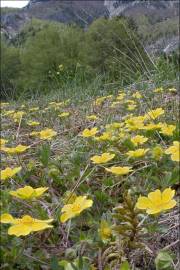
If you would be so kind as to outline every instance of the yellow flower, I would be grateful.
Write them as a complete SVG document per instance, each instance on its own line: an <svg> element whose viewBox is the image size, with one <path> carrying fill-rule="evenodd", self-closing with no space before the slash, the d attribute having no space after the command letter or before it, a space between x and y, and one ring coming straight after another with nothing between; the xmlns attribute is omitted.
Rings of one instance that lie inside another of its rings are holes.
<svg viewBox="0 0 180 270"><path fill-rule="evenodd" d="M110 99L114 96L112 95L108 95L107 94L106 99Z"/></svg>
<svg viewBox="0 0 180 270"><path fill-rule="evenodd" d="M29 121L28 120L27 125L32 126L38 126L40 123L36 121Z"/></svg>
<svg viewBox="0 0 180 270"><path fill-rule="evenodd" d="M132 138L131 137L131 141L135 146L139 145L142 145L144 143L148 140L148 138L140 135L138 135L136 136Z"/></svg>
<svg viewBox="0 0 180 270"><path fill-rule="evenodd" d="M52 106L56 105L56 102L49 102L49 105Z"/></svg>
<svg viewBox="0 0 180 270"><path fill-rule="evenodd" d="M12 114L16 111L12 110L9 110L5 112L4 115L5 116L7 116Z"/></svg>
<svg viewBox="0 0 180 270"><path fill-rule="evenodd" d="M30 186L25 186L25 187L17 189L16 191L11 191L9 192L11 195L21 199L32 199L40 197L47 189L48 191L48 188L46 187L35 188L35 189Z"/></svg>
<svg viewBox="0 0 180 270"><path fill-rule="evenodd" d="M161 133L168 136L172 136L174 131L175 131L176 127L175 125L167 125L166 123L161 125L161 129L160 133Z"/></svg>
<svg viewBox="0 0 180 270"><path fill-rule="evenodd" d="M158 124L153 123L149 123L149 124L142 127L141 129L148 130L153 130L160 129L160 125Z"/></svg>
<svg viewBox="0 0 180 270"><path fill-rule="evenodd" d="M102 141L111 140L112 136L113 135L109 132L104 132L101 136L97 137L95 137L95 140L100 141Z"/></svg>
<svg viewBox="0 0 180 270"><path fill-rule="evenodd" d="M117 97L116 99L119 100L123 100L126 95L125 93L120 93Z"/></svg>
<svg viewBox="0 0 180 270"><path fill-rule="evenodd" d="M56 133L53 129L47 129L49 128L45 129L39 132L40 139L47 140L51 140L52 138L53 137L57 135L57 131Z"/></svg>
<svg viewBox="0 0 180 270"><path fill-rule="evenodd" d="M127 103L132 105L136 104L134 100L131 99L127 99L126 102Z"/></svg>
<svg viewBox="0 0 180 270"><path fill-rule="evenodd" d="M53 221L53 219L43 220L35 219L28 215L25 215L21 218L15 218L11 215L7 213L6 213L2 215L1 215L0 219L1 223L9 223L13 225L8 229L8 234L10 235L14 235L18 237L20 236L24 236L29 234L32 232L40 231L45 229L48 228L52 228L53 226L48 224Z"/></svg>
<svg viewBox="0 0 180 270"><path fill-rule="evenodd" d="M145 116L146 116L146 119L153 119L153 120L164 114L166 112L161 108L157 108L157 109L149 111Z"/></svg>
<svg viewBox="0 0 180 270"><path fill-rule="evenodd" d="M152 151L153 158L157 160L161 160L160 159L162 156L164 152L162 148L159 146L157 146L153 148Z"/></svg>
<svg viewBox="0 0 180 270"><path fill-rule="evenodd" d="M87 118L85 119L90 120L97 120L99 118L95 115L90 115L85 117Z"/></svg>
<svg viewBox="0 0 180 270"><path fill-rule="evenodd" d="M7 102L1 102L1 107L5 107L6 106L10 104Z"/></svg>
<svg viewBox="0 0 180 270"><path fill-rule="evenodd" d="M23 115L27 114L26 113L22 111L17 111L19 112L14 113L12 116L15 122L19 121L23 116Z"/></svg>
<svg viewBox="0 0 180 270"><path fill-rule="evenodd" d="M58 115L58 116L62 118L65 117L67 117L71 114L68 112L64 112Z"/></svg>
<svg viewBox="0 0 180 270"><path fill-rule="evenodd" d="M147 214L156 214L172 208L176 205L176 201L172 199L174 197L175 193L175 191L170 188L167 188L162 192L159 190L158 189L153 192L148 193L148 197L140 196L138 199L136 206L138 209L142 209L146 210Z"/></svg>
<svg viewBox="0 0 180 270"><path fill-rule="evenodd" d="M162 87L158 88L157 88L152 91L155 93L163 92L164 91Z"/></svg>
<svg viewBox="0 0 180 270"><path fill-rule="evenodd" d="M107 127L105 128L109 130L110 128L110 130L114 129L118 129L122 127L124 124L125 123L121 123L116 122L109 124L108 124L104 127Z"/></svg>
<svg viewBox="0 0 180 270"><path fill-rule="evenodd" d="M131 167L127 167L129 166L122 167L118 166L116 167L114 166L110 168L105 168L106 170L107 171L117 175L125 175L134 170L131 169L133 168Z"/></svg>
<svg viewBox="0 0 180 270"><path fill-rule="evenodd" d="M127 109L128 111L132 111L137 107L136 104L131 104L129 105L128 105Z"/></svg>
<svg viewBox="0 0 180 270"><path fill-rule="evenodd" d="M63 107L65 104L66 106L65 102L57 102L55 106L56 110L57 109L61 106Z"/></svg>
<svg viewBox="0 0 180 270"><path fill-rule="evenodd" d="M103 154L99 156L97 155L93 156L90 160L94 162L92 163L98 164L105 163L111 160L115 157L115 154L105 153L103 153Z"/></svg>
<svg viewBox="0 0 180 270"><path fill-rule="evenodd" d="M174 141L173 144L173 146L170 146L165 152L165 154L169 154L171 155L171 159L174 161L175 161L179 162L180 160L180 143L178 141Z"/></svg>
<svg viewBox="0 0 180 270"><path fill-rule="evenodd" d="M104 220L101 220L100 228L99 230L99 234L102 240L106 240L110 239L112 234L112 230L108 223Z"/></svg>
<svg viewBox="0 0 180 270"><path fill-rule="evenodd" d="M122 103L119 101L115 101L113 102L112 103L110 107L113 108L114 108L118 105Z"/></svg>
<svg viewBox="0 0 180 270"><path fill-rule="evenodd" d="M90 129L86 129L82 132L82 136L85 137L91 137L95 136L98 131L98 129L97 128L94 128Z"/></svg>
<svg viewBox="0 0 180 270"><path fill-rule="evenodd" d="M121 131L118 135L120 139L122 139L126 138L127 133L126 132L124 129L123 131Z"/></svg>
<svg viewBox="0 0 180 270"><path fill-rule="evenodd" d="M127 119L125 120L126 126L128 129L133 131L135 130L142 129L144 126L144 120L145 120L144 116L140 116L136 117L132 117L129 119Z"/></svg>
<svg viewBox="0 0 180 270"><path fill-rule="evenodd" d="M58 107L64 105L66 104L63 102L57 102L56 104L55 102L55 107Z"/></svg>
<svg viewBox="0 0 180 270"><path fill-rule="evenodd" d="M132 96L135 98L139 99L143 97L142 96L139 92L140 91L136 91Z"/></svg>
<svg viewBox="0 0 180 270"><path fill-rule="evenodd" d="M39 107L32 107L34 108L30 108L29 111L32 112L40 110L39 109Z"/></svg>
<svg viewBox="0 0 180 270"><path fill-rule="evenodd" d="M169 88L168 90L169 92L176 93L177 91L177 89L175 88Z"/></svg>
<svg viewBox="0 0 180 270"><path fill-rule="evenodd" d="M9 140L3 139L1 137L0 142L0 146L4 146L8 141Z"/></svg>
<svg viewBox="0 0 180 270"><path fill-rule="evenodd" d="M39 135L40 132L36 131L34 131L30 133L30 136L35 136Z"/></svg>
<svg viewBox="0 0 180 270"><path fill-rule="evenodd" d="M23 167L18 167L11 169L13 168L7 167L6 169L2 170L1 171L1 175L0 179L2 180L6 180L12 177L19 172L22 168Z"/></svg>
<svg viewBox="0 0 180 270"><path fill-rule="evenodd" d="M95 105L99 106L100 105L105 101L106 97L100 97L95 100Z"/></svg>
<svg viewBox="0 0 180 270"><path fill-rule="evenodd" d="M60 217L61 222L63 223L67 221L67 220L79 215L83 210L88 208L92 206L93 202L93 201L89 199L88 201L87 196L78 196L72 204L68 204L63 207L61 211L62 211L63 214Z"/></svg>
<svg viewBox="0 0 180 270"><path fill-rule="evenodd" d="M131 158L136 158L143 157L146 153L147 152L150 150L148 149L139 148L139 149L132 151L128 151L126 154Z"/></svg>
<svg viewBox="0 0 180 270"><path fill-rule="evenodd" d="M25 146L20 144L15 147L10 148L8 147L2 147L2 148L1 150L9 154L19 154L25 152L28 148L29 150L30 146Z"/></svg>

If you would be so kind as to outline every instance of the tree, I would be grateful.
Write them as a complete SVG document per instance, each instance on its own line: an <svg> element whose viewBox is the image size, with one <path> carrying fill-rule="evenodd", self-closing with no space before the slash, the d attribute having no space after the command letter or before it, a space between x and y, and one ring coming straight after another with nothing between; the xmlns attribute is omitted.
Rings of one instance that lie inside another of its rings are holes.
<svg viewBox="0 0 180 270"><path fill-rule="evenodd" d="M22 75L23 85L26 88L43 90L41 89L49 88L51 82L51 78L48 74L58 71L59 65L63 65L64 69L68 71L69 75L75 72L76 66L79 58L79 54L81 46L82 36L83 33L81 29L77 27L60 24L49 23L47 27L43 29L36 33L36 35L28 39L21 54L21 57L23 69Z"/></svg>
<svg viewBox="0 0 180 270"><path fill-rule="evenodd" d="M149 67L152 66L150 61L143 48L138 40L138 37L133 24L128 22L126 18L121 17L119 18L114 18L109 20L101 18L93 22L89 28L86 33L86 45L83 52L84 60L91 68L97 72L104 73L109 73L113 80L115 77L116 79L122 79L126 82L128 82L135 79L135 74L145 73L149 71Z"/></svg>

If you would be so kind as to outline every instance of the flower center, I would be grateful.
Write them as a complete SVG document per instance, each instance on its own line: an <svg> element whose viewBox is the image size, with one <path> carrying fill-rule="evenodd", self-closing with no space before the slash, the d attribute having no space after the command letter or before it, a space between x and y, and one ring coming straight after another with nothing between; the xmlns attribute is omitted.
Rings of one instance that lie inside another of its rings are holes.
<svg viewBox="0 0 180 270"><path fill-rule="evenodd" d="M111 230L109 228L105 228L104 227L103 232L105 236L110 236L111 234Z"/></svg>
<svg viewBox="0 0 180 270"><path fill-rule="evenodd" d="M72 212L79 212L81 208L81 205L80 204L76 204L72 206Z"/></svg>

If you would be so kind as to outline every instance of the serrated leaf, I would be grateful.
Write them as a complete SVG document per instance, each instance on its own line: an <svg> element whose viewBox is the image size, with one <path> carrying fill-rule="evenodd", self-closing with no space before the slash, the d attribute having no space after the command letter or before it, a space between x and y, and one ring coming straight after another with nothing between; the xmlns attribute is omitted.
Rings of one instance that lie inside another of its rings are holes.
<svg viewBox="0 0 180 270"><path fill-rule="evenodd" d="M174 269L172 265L173 265L173 260L172 255L167 251L163 251L163 250L159 252L155 260L156 270L172 270Z"/></svg>

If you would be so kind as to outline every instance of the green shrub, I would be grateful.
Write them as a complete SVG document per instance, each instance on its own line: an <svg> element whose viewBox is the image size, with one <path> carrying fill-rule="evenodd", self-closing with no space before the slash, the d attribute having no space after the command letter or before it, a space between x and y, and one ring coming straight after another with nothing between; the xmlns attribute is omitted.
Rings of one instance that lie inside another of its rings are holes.
<svg viewBox="0 0 180 270"><path fill-rule="evenodd" d="M11 96L14 94L14 90L16 87L17 82L17 78L19 77L21 69L21 65L20 58L19 49L15 47L7 45L4 39L2 39L1 42L1 96Z"/></svg>

